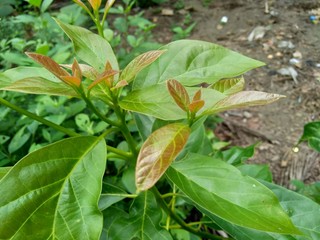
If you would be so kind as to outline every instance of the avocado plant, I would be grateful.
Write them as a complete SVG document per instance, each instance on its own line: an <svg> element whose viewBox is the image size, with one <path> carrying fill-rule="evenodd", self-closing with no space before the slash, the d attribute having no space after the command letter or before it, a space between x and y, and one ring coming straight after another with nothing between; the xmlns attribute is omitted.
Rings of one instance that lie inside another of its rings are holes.
<svg viewBox="0 0 320 240"><path fill-rule="evenodd" d="M61 126L0 98L0 103L22 114L63 133L65 138L28 154L11 167L0 168L0 239L93 239L253 239L320 239L320 208L315 202L272 183L254 178L240 169L241 161L230 165L230 159L241 158L238 153L214 155L212 146L205 132L204 122L209 116L226 110L271 103L284 96L256 91L243 91L244 83L243 73L264 64L218 45L199 40L181 40L169 43L157 50L149 51L138 56L123 69L119 69L117 59L110 45L104 38L85 29L55 20L72 41L76 56L72 64L60 65L46 56L34 53L25 53L42 67L19 67L0 74L0 89L31 94L44 94L56 96L65 96L85 102L88 110L107 124L101 135L81 134L74 129Z"/></svg>

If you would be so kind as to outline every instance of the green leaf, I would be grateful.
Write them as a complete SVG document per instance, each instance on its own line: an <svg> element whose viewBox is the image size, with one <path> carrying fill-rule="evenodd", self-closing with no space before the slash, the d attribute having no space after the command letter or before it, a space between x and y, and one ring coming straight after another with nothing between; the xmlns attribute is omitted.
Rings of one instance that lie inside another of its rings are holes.
<svg viewBox="0 0 320 240"><path fill-rule="evenodd" d="M63 96L69 96L76 97L77 95L75 91L70 87L63 83L54 75L44 68L34 67L18 67L6 71L0 74L0 89L3 90L13 91L26 93L37 94L45 94Z"/></svg>
<svg viewBox="0 0 320 240"><path fill-rule="evenodd" d="M271 103L278 100L279 99L284 97L286 96L281 95L255 91L243 91L231 95L225 98L214 105L211 109L206 109L208 110L204 111L203 115L213 114L219 112L228 110L233 109L247 107L252 106L263 105Z"/></svg>
<svg viewBox="0 0 320 240"><path fill-rule="evenodd" d="M124 109L135 112L144 114L165 120L176 120L186 118L186 113L182 110L175 104L166 87L163 83L160 85L156 85L146 88L142 90L138 90L129 92L127 96L122 99L119 104Z"/></svg>
<svg viewBox="0 0 320 240"><path fill-rule="evenodd" d="M125 68L122 72L120 78L120 80L126 80L129 84L137 74L143 69L149 65L161 56L165 51L155 50L151 51L149 51L140 55L131 61Z"/></svg>
<svg viewBox="0 0 320 240"><path fill-rule="evenodd" d="M189 154L183 160L173 163L167 171L167 175L172 182L190 199L208 216L218 216L225 220L240 226L271 232L296 234L300 233L294 226L280 205L275 195L267 188L255 180L247 176L243 176L239 170L223 161L217 160L206 156L195 154Z"/></svg>
<svg viewBox="0 0 320 240"><path fill-rule="evenodd" d="M106 162L106 146L104 142L101 138L91 137L77 137L63 140L47 146L41 149L31 153L19 161L0 182L1 193L0 204L0 239L33 239L37 240L50 239L98 239L101 233L102 227L102 216L98 208L98 202L101 190L101 184Z"/></svg>
<svg viewBox="0 0 320 240"><path fill-rule="evenodd" d="M76 54L83 61L95 68L98 72L102 73L105 69L105 64L109 61L111 65L113 70L119 70L118 63L113 51L109 43L103 38L98 35L91 32L90 31L80 27L67 24L63 23L56 19L56 21L58 24L68 36L72 40Z"/></svg>
<svg viewBox="0 0 320 240"><path fill-rule="evenodd" d="M184 157L189 153L197 153L205 155L211 154L213 151L212 145L210 141L207 136L205 127L203 123L204 122L206 118L200 119L198 125L197 123L193 124L191 129L191 133L188 140L186 145L180 154L179 153L178 159L180 159Z"/></svg>
<svg viewBox="0 0 320 240"><path fill-rule="evenodd" d="M273 179L272 174L270 170L269 165L265 164L245 164L237 167L241 172L243 174L251 177L256 179L263 180L268 182L272 182Z"/></svg>
<svg viewBox="0 0 320 240"><path fill-rule="evenodd" d="M59 96L63 96L78 97L78 94L69 86L61 82L59 83L50 81L46 79L39 77L35 77L31 78L27 78L16 81L9 85L0 89L4 90L18 92L33 94L46 94Z"/></svg>
<svg viewBox="0 0 320 240"><path fill-rule="evenodd" d="M27 78L40 77L44 78L53 82L62 82L58 78L47 70L41 67L18 67L16 68L10 69L2 73L0 73L0 88L6 87L7 86L16 81L21 80Z"/></svg>
<svg viewBox="0 0 320 240"><path fill-rule="evenodd" d="M82 113L75 115L75 122L78 127L81 131L87 132L93 134L92 129L92 124L88 115L83 113Z"/></svg>
<svg viewBox="0 0 320 240"><path fill-rule="evenodd" d="M9 154L10 153L12 153L16 151L22 147L29 139L31 137L31 133L27 130L27 126L24 126L17 132L16 133L12 139L8 147Z"/></svg>
<svg viewBox="0 0 320 240"><path fill-rule="evenodd" d="M41 8L40 9L43 14L47 9L48 9L51 4L52 4L53 0L43 0L42 5L41 3Z"/></svg>
<svg viewBox="0 0 320 240"><path fill-rule="evenodd" d="M0 145L2 145L10 139L10 137L5 135L0 135Z"/></svg>
<svg viewBox="0 0 320 240"><path fill-rule="evenodd" d="M204 82L212 84L223 78L230 78L238 76L254 68L265 65L264 63L257 61L212 43L194 40L180 40L168 44L159 49L168 51L163 56L139 73L134 82L133 89L138 89L164 82L169 79L175 79L184 85L189 86L193 86Z"/></svg>
<svg viewBox="0 0 320 240"><path fill-rule="evenodd" d="M125 109L131 111L140 113L164 120L175 120L184 119L188 116L183 110L176 105L168 90L164 84L158 84L140 90L136 90L131 92L125 97L120 101L120 106ZM202 98L205 103L204 107L199 111L199 114L207 109L211 109L217 102L226 97L225 95L215 90L211 89L201 89ZM198 87L194 87L190 88L185 88L190 96L194 95L199 89Z"/></svg>
<svg viewBox="0 0 320 240"><path fill-rule="evenodd" d="M103 185L103 189L100 198L99 203L99 207L100 211L102 211L106 209L115 203L120 201L126 197L121 195L127 194L125 191L119 188L114 185L107 183L104 182Z"/></svg>
<svg viewBox="0 0 320 240"><path fill-rule="evenodd" d="M28 1L30 5L32 5L36 7L40 7L42 0L26 0Z"/></svg>
<svg viewBox="0 0 320 240"><path fill-rule="evenodd" d="M304 126L304 131L299 141L299 143L303 141L308 141L309 146L315 150L319 152L320 152L320 122L310 122Z"/></svg>
<svg viewBox="0 0 320 240"><path fill-rule="evenodd" d="M104 215L106 216L103 234L105 237L104 239L112 240L133 239L156 240L168 240L172 239L169 233L161 227L160 228L160 224L162 217L162 211L159 211L159 207L152 192L147 191L140 194L134 201L130 210L129 215L124 212L112 207L105 210Z"/></svg>
<svg viewBox="0 0 320 240"><path fill-rule="evenodd" d="M248 159L254 156L254 155L256 144L254 144L247 147L241 147L235 146L227 150L221 152L221 159L232 165L238 165L243 163Z"/></svg>
<svg viewBox="0 0 320 240"><path fill-rule="evenodd" d="M152 127L155 121L156 120L152 117L135 113L133 113L133 117L135 121L135 123L137 127L141 137L144 142L152 132Z"/></svg>
<svg viewBox="0 0 320 240"><path fill-rule="evenodd" d="M137 190L140 191L144 191L152 187L160 178L173 161L183 148L187 141L190 133L190 129L187 125L179 123L174 123L165 126L157 130L151 134L142 146L138 156L136 167L136 175L135 175Z"/></svg>
<svg viewBox="0 0 320 240"><path fill-rule="evenodd" d="M12 167L0 167L0 181L9 171L10 169L11 171Z"/></svg>
<svg viewBox="0 0 320 240"><path fill-rule="evenodd" d="M261 182L274 192L279 200L281 205L289 215L291 219L294 224L305 236L301 236L283 235L272 233L258 231L251 229L240 227L223 220L216 217L211 217L216 223L232 236L238 240L255 240L259 239L268 240L309 240L320 239L320 205L305 197L301 195L279 186L278 185L262 181Z"/></svg>
<svg viewBox="0 0 320 240"><path fill-rule="evenodd" d="M240 78L234 78L224 79L220 80L212 85L211 88L223 93L227 95L229 95L242 91L244 87L245 82L243 77L238 77Z"/></svg>

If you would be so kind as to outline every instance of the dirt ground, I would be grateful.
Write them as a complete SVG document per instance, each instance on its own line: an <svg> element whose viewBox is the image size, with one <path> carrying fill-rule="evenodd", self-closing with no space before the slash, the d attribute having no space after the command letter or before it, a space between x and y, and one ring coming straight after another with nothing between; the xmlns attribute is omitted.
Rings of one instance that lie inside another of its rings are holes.
<svg viewBox="0 0 320 240"><path fill-rule="evenodd" d="M190 38L204 40L216 43L266 63L266 66L249 72L245 76L247 89L276 93L286 95L286 98L267 106L251 108L223 113L222 115L225 120L216 130L216 135L237 145L246 146L261 141L255 155L250 161L254 163L266 163L270 165L275 182L287 186L292 179L298 179L308 183L320 180L320 156L305 145L301 145L297 154L291 150L297 142L302 133L304 124L310 121L320 120L320 24L312 23L308 16L316 13L310 11L320 9L320 0L285 0L279 1L271 0L267 1L243 0L215 0L211 1L197 0L184 0L184 8L179 10L175 9L173 4L168 3L165 7L174 11L174 15L168 15L154 11L152 17L158 26L155 30L155 40L165 43L170 41L172 37L171 27L178 22L182 23L189 12L192 16L192 20L198 23L191 34ZM291 69L288 75L280 74L279 69ZM229 18L225 24L220 24L223 16ZM208 6L204 6L204 2L208 2ZM254 33L248 41L252 32Z"/></svg>

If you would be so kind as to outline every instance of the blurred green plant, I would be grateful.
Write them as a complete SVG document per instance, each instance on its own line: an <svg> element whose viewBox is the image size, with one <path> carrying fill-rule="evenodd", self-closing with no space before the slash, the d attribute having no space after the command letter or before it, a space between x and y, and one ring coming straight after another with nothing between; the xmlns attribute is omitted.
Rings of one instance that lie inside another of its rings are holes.
<svg viewBox="0 0 320 240"><path fill-rule="evenodd" d="M320 182L315 182L311 184L305 184L304 182L297 180L292 180L291 183L296 188L295 191L303 195L308 197L319 204L320 204Z"/></svg>
<svg viewBox="0 0 320 240"><path fill-rule="evenodd" d="M172 30L174 34L173 36L173 40L176 40L188 38L191 34L191 33L195 27L197 23L193 21L192 17L190 13L189 13L184 16L184 19L181 25L182 26L176 26L172 28Z"/></svg>

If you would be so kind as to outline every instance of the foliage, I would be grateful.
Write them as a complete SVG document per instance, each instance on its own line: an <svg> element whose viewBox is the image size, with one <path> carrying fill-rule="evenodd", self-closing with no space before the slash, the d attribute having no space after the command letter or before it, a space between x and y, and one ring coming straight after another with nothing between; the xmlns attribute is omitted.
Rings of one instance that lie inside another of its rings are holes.
<svg viewBox="0 0 320 240"><path fill-rule="evenodd" d="M172 28L173 34L174 32L173 39L173 40L177 40L182 39L189 37L192 31L195 27L197 23L192 20L192 17L190 13L189 13L185 15L183 23L182 22L181 26L175 26ZM178 3L177 1L176 5Z"/></svg>
<svg viewBox="0 0 320 240"><path fill-rule="evenodd" d="M320 152L320 122L309 122L311 123L307 123L304 127L304 131L303 134L300 139L299 142L300 143L304 141L307 141L310 147L315 150L319 152Z"/></svg>
<svg viewBox="0 0 320 240"><path fill-rule="evenodd" d="M184 238L223 239L215 230L223 230L236 239L258 239L261 235L265 239L319 239L319 205L300 195L268 182L272 180L267 166L246 165L244 161L253 155L254 146L214 151L203 124L208 116L224 110L271 103L284 96L254 91L241 91L245 79L236 77L264 64L212 43L194 40L179 40L139 55L122 68L109 42L104 38L103 25L98 17L101 0L91 0L85 5L81 0L76 0L94 19L99 35L85 29L55 20L71 40L77 57L71 64L60 65L47 55L27 52L28 56L43 67L20 67L8 70L0 75L0 90L37 94L47 100L65 101L57 113L59 117L50 119L41 116L41 111L51 111L48 106L36 106L33 111L28 111L15 104L13 99L0 98L0 103L38 122L31 121L30 128L23 124L17 132L17 143L7 147L19 149L20 140L35 142L31 137L38 125L47 130L52 129L59 137L50 139L47 144L23 157L12 167L0 168L0 186L2 197L0 201L0 239L16 239L29 238L36 239L179 239L183 234ZM113 1L108 0L103 11L103 19L110 9ZM75 125L68 125L68 116L76 116ZM2 142L8 141L6 136L0 136ZM205 82L208 88L200 87ZM64 109L67 103L70 109ZM92 116L97 120L93 123Z"/></svg>
<svg viewBox="0 0 320 240"><path fill-rule="evenodd" d="M135 14L129 14L132 10L132 8L136 2L135 0L123 0L124 5L119 5L115 7L110 8L110 13L114 15L115 17L114 21L104 31L106 38L110 43L117 53L119 64L122 67L126 66L133 58L146 51L156 49L161 45L153 41L152 36L152 31L156 25L147 19L143 17L144 12L142 11ZM140 4L139 0L137 4Z"/></svg>
<svg viewBox="0 0 320 240"><path fill-rule="evenodd" d="M291 183L292 184L296 187L296 191L301 194L310 198L316 202L320 204L320 182L316 182L311 184L305 184L301 181L297 180L292 180Z"/></svg>

